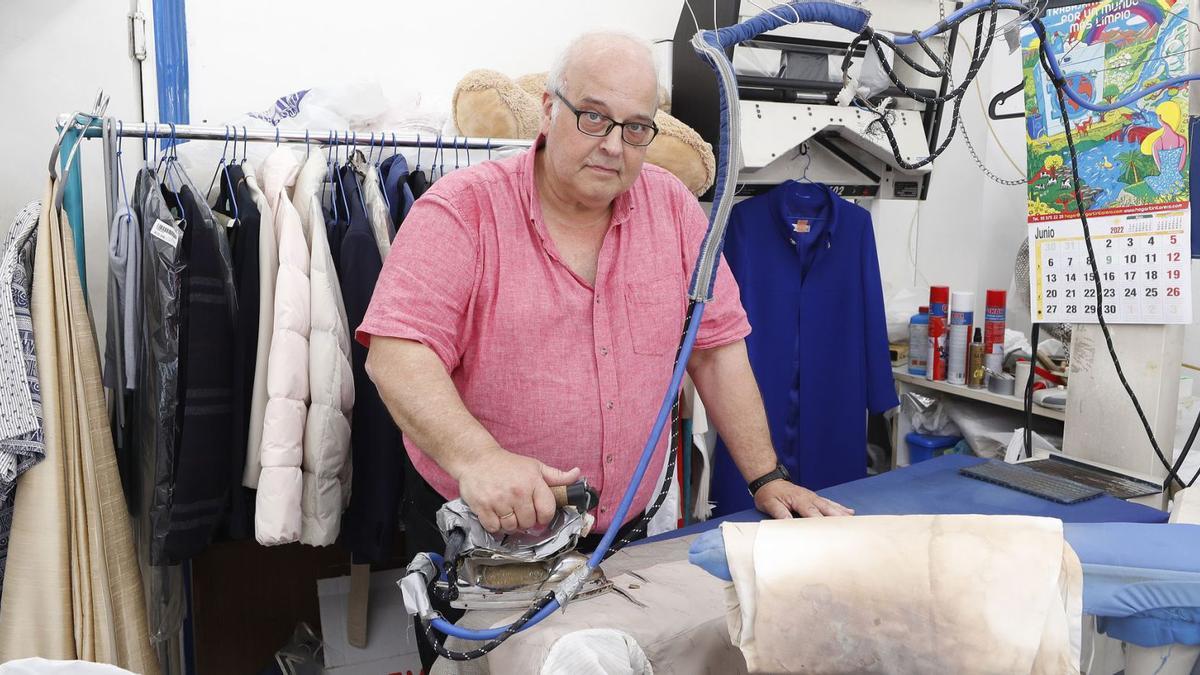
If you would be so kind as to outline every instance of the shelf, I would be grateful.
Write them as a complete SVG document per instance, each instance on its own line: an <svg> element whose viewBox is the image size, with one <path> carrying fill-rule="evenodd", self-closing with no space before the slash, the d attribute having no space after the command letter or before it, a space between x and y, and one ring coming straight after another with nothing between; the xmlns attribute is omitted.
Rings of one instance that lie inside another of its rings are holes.
<svg viewBox="0 0 1200 675"><path fill-rule="evenodd" d="M950 384L944 381L929 381L923 377L910 374L903 368L898 368L893 370L895 380L911 386L944 393L963 398L975 400L1019 411L1024 410L1023 399L1018 397L993 393L985 389L973 389L963 385ZM1044 407L1034 403L1032 413L1036 416L1065 422L1065 412Z"/></svg>

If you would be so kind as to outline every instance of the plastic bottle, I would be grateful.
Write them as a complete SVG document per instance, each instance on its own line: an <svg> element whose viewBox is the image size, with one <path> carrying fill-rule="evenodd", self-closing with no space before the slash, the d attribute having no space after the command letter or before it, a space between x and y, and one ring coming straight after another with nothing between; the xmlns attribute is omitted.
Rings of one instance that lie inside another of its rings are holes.
<svg viewBox="0 0 1200 675"><path fill-rule="evenodd" d="M948 344L947 375L946 379L948 383L963 385L967 382L968 357L973 324L974 293L961 291L952 293L950 322L947 340Z"/></svg>
<svg viewBox="0 0 1200 675"><path fill-rule="evenodd" d="M993 354L993 345L997 344L1004 345L1004 336L1006 321L1006 291L1002 290L989 289L986 293L985 320L984 325L984 355Z"/></svg>
<svg viewBox="0 0 1200 675"><path fill-rule="evenodd" d="M928 306L920 306L918 314L911 316L909 327L909 355L908 372L913 375L925 377L928 360L928 340L929 310Z"/></svg>
<svg viewBox="0 0 1200 675"><path fill-rule="evenodd" d="M946 339L948 312L950 293L949 286L931 286L930 291L929 318L928 361L926 379L933 381L941 381L946 379Z"/></svg>

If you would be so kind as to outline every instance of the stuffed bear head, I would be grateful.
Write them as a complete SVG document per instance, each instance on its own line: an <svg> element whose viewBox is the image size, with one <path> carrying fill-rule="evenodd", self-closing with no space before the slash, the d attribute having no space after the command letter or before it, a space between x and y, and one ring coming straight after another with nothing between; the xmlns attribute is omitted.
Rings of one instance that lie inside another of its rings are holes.
<svg viewBox="0 0 1200 675"><path fill-rule="evenodd" d="M513 80L504 74L491 70L481 69L468 72L455 89L452 104L452 113L459 132L467 136L493 138L535 139L537 135L542 112L541 98L545 88L547 73L529 74ZM654 120L660 131L647 149L646 161L668 170L681 180L694 195L702 195L713 183L715 171L715 160L711 146L692 129L669 114L669 102L660 94L660 106Z"/></svg>

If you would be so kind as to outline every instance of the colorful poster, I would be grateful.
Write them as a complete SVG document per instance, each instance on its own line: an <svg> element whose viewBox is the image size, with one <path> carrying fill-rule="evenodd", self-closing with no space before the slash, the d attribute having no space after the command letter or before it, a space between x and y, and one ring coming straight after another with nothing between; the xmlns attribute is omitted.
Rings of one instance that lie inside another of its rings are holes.
<svg viewBox="0 0 1200 675"><path fill-rule="evenodd" d="M1106 292L1120 293L1119 301L1101 307L1108 321L1134 323L1183 323L1191 321L1190 265L1166 265L1189 257L1190 235L1180 223L1189 222L1189 168L1188 89L1186 83L1163 89L1110 112L1092 112L1067 98L1067 112L1078 159L1082 205L1077 203L1070 167L1070 157L1056 93L1039 60L1039 37L1030 27L1022 32L1028 159L1028 223L1030 243L1031 301L1035 321L1096 322L1094 288L1088 289L1091 271L1080 267L1064 273L1064 261L1086 264L1086 253L1060 259L1055 253L1082 247L1082 229L1078 216L1081 205L1087 212L1094 247L1126 246L1126 251L1096 250L1102 278L1130 283L1104 286ZM1153 85L1189 73L1188 3L1184 0L1107 0L1047 10L1044 20L1050 50L1058 57L1063 77L1075 91L1092 103L1112 103Z"/></svg>
<svg viewBox="0 0 1200 675"><path fill-rule="evenodd" d="M1097 114L1067 100L1067 108L1079 157L1084 208L1098 216L1162 210L1177 210L1188 201L1187 125L1188 113L1187 84L1159 91L1115 111ZM1154 84L1188 73L1189 42L1185 0L1108 0L1089 4L1049 9L1044 19L1051 50L1057 55L1063 75L1072 88L1092 102L1111 103ZM1027 27L1022 37L1028 150L1030 221L1065 219L1078 210L1071 184L1065 135L1054 88L1039 63L1037 34Z"/></svg>

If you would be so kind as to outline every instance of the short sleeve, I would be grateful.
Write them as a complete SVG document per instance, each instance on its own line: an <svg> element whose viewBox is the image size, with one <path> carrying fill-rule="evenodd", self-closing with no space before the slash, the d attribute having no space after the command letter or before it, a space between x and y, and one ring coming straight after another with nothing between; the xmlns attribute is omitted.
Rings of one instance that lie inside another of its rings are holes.
<svg viewBox="0 0 1200 675"><path fill-rule="evenodd" d="M476 282L478 251L478 229L464 219L452 204L436 193L428 193L415 203L397 233L380 275L363 321L356 331L356 340L369 348L371 336L400 338L420 342L435 352L450 373L458 366L463 349L462 342L467 307Z"/></svg>
<svg viewBox="0 0 1200 675"><path fill-rule="evenodd" d="M708 349L732 343L745 338L750 332L751 328L740 300L740 290L722 253L718 266L712 300L706 304L694 347L698 349ZM696 264L708 225L708 218L698 200L680 183L676 191L676 202L682 229L682 242L685 265L685 278L689 284Z"/></svg>

